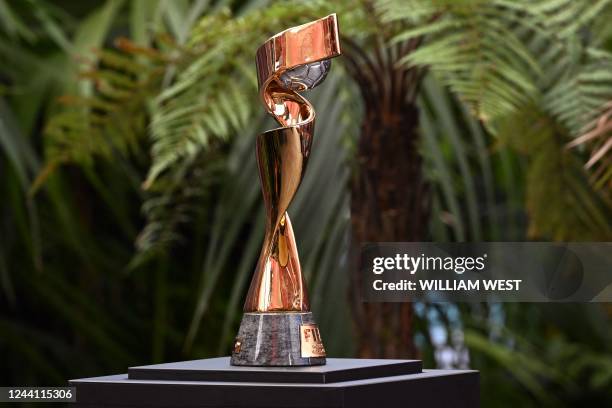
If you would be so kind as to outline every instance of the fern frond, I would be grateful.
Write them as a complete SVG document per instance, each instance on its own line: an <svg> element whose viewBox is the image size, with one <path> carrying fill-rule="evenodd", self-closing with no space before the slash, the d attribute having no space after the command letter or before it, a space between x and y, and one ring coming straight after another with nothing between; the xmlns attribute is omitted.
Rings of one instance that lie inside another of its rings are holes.
<svg viewBox="0 0 612 408"><path fill-rule="evenodd" d="M586 25L590 23L604 12L609 11L612 3L608 0L581 1L569 0L540 0L531 3L530 8L534 14L538 16L544 26L555 31L558 36L565 37L574 35L580 31Z"/></svg>
<svg viewBox="0 0 612 408"><path fill-rule="evenodd" d="M580 135L584 128L601 114L603 108L612 97L612 54L599 50L596 54L584 54L577 56L580 60L567 59L564 73L560 75L550 88L544 92L542 99L543 106L567 128L574 137Z"/></svg>
<svg viewBox="0 0 612 408"><path fill-rule="evenodd" d="M183 240L183 235L179 230L196 217L198 213L210 207L207 203L212 197L213 186L217 183L224 171L224 165L217 152L213 151L207 151L200 154L190 161L185 161L175 168L158 179L153 189L149 190L141 211L148 222L138 235L135 243L137 252L130 263L130 268L135 268L164 253L175 244Z"/></svg>
<svg viewBox="0 0 612 408"><path fill-rule="evenodd" d="M123 52L105 50L98 52L98 65L81 74L83 78L91 80L95 86L95 94L90 97L85 97L70 95L60 98L60 102L64 105L64 109L52 117L46 128L45 150L46 166L40 173L32 187L33 192L42 185L52 169L63 163L75 163L84 166L91 166L95 158L110 159L116 154L127 155L136 152L147 134L148 100L157 90L162 78L164 60L149 60L144 63L139 60L139 55ZM129 41L123 39L120 44L124 47L129 46Z"/></svg>
<svg viewBox="0 0 612 408"><path fill-rule="evenodd" d="M487 122L490 128L494 130L496 119L520 110L524 106L544 98L551 113L559 118L573 133L596 115L603 101L597 96L610 93L608 81L610 69L609 58L605 52L581 41L582 29L599 18L602 13L611 11L612 0L600 0L595 2L567 0L515 1L502 0L478 1L412 1L419 12L409 17L410 9L399 0L383 0L376 3L384 21L398 21L406 23L403 32L397 35L396 42L424 36L426 41L417 51L405 57L401 63L427 66L467 103L476 116ZM586 58L590 63L584 64Z"/></svg>
<svg viewBox="0 0 612 408"><path fill-rule="evenodd" d="M447 85L465 101L476 116L486 121L492 120L514 111L537 97L536 79L539 73L539 65L519 37L514 27L524 9L509 8L504 1L449 1L437 2L417 1L421 6L418 21L413 17L407 18L408 9L402 1L386 0L376 3L385 22L406 22L408 28L395 37L395 42L426 36L425 44L402 60L401 64L428 66Z"/></svg>

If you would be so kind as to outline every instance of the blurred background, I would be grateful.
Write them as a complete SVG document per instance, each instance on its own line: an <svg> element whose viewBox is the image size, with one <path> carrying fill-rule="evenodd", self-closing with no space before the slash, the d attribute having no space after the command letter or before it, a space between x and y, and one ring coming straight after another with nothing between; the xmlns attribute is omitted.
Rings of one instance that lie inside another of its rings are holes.
<svg viewBox="0 0 612 408"><path fill-rule="evenodd" d="M336 12L339 16L343 50L325 83L308 95L318 114L315 141L306 177L290 210L312 303L329 356L420 357L426 367L470 367L481 371L483 406L608 406L612 404L612 306L608 304L365 304L360 301L356 259L361 243L369 241L610 241L612 237L612 0L418 0L322 1L106 0L0 0L0 381L1 385L65 386L67 379L124 372L127 366L228 355L241 315L241 308L263 237L263 211L254 153L255 135L275 126L257 99L254 53L259 44L277 31Z"/></svg>

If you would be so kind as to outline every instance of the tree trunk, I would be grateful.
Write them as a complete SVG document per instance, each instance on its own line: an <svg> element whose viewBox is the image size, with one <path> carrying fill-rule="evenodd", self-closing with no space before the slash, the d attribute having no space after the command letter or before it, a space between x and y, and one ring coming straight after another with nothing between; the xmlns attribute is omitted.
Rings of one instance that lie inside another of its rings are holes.
<svg viewBox="0 0 612 408"><path fill-rule="evenodd" d="M429 203L426 184L423 179L421 158L418 149L418 135L419 115L415 100L422 73L419 69L398 67L397 60L417 46L414 42L401 45L383 55L381 49L376 50L373 56L367 55L352 42L348 46L349 71L357 81L364 101L364 115L358 147L355 170L351 184L352 266L351 296L353 317L357 334L359 356L365 358L409 358L417 355L412 336L413 309L411 303L364 303L361 299L362 278L358 264L361 245L367 242L418 241L426 239L429 211Z"/></svg>

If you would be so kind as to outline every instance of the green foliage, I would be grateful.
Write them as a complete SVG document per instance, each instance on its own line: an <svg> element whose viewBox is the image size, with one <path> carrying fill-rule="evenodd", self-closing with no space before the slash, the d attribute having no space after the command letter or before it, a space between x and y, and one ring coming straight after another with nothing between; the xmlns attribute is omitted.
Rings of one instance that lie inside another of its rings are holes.
<svg viewBox="0 0 612 408"><path fill-rule="evenodd" d="M520 193L513 184L519 182L512 174L521 172L513 166L499 166L504 155L509 155L508 151L492 153L491 141L486 136L482 127L455 98L443 89L432 76L427 76L423 82L419 104L423 155L425 159L425 172L432 185L433 205L434 205L431 232L434 241L479 241L483 240L504 241L521 240L523 236L520 217L522 206ZM502 217L508 219L509 228L501 229ZM499 200L504 202L504 215L498 207Z"/></svg>
<svg viewBox="0 0 612 408"><path fill-rule="evenodd" d="M564 1L552 0L511 2L502 0L464 1L414 1L415 12L401 1L385 0L376 3L384 22L405 22L405 29L395 37L394 42L425 36L426 44L404 58L403 63L411 65L426 65L469 105L476 116L493 127L496 120L519 110L526 104L543 99L547 112L562 121L587 123L591 114L602 108L609 90L609 75L610 54L584 40L580 30L591 24L598 26L593 20L604 18L603 10L610 9L611 1ZM576 126L568 126L572 130L576 130Z"/></svg>
<svg viewBox="0 0 612 408"><path fill-rule="evenodd" d="M612 201L601 183L595 185L600 192L585 185L587 176L581 168L579 155L564 150L564 144L585 131L602 112L612 98L612 54L600 47L602 26L612 7L611 1L565 1L553 0L508 2L504 0L472 1L412 1L413 8L406 7L403 1L385 0L376 3L383 21L403 23L404 28L393 41L424 39L424 45L403 59L403 64L428 66L470 109L495 135L508 144L521 147L522 152L532 158L527 177L526 201L530 219L530 236L558 239L609 239L611 233L609 222L612 216Z"/></svg>
<svg viewBox="0 0 612 408"><path fill-rule="evenodd" d="M517 34L513 26L519 18L513 16L517 11L504 9L504 1L417 2L417 14L411 14L411 9L396 1L380 1L378 5L384 22L407 21L406 29L395 37L395 42L426 36L426 44L403 58L402 63L412 65L426 65L469 105L475 115L483 121L493 120L515 110L533 97L537 90L533 79L540 71L539 66Z"/></svg>
<svg viewBox="0 0 612 408"><path fill-rule="evenodd" d="M95 158L110 160L118 154L126 157L131 153L140 154L140 145L146 136L148 100L160 84L165 61L163 56L147 50L148 65L137 60L135 53L138 49L127 42L121 41L122 47L131 50L133 54L124 54L113 51L105 50L97 52L99 69L84 72L80 75L94 82L96 93L91 96L64 96L60 100L67 108L55 115L48 125L46 131L47 140L46 147L47 164L40 177L34 184L33 188L37 189L56 166L63 163L77 163L83 166L92 166Z"/></svg>
<svg viewBox="0 0 612 408"><path fill-rule="evenodd" d="M204 37L189 46L189 53L193 55L189 63L179 68L175 81L156 97L154 104L152 122L152 154L153 162L144 186L150 186L159 175L183 160L188 161L216 140L225 140L243 131L252 115L251 110L256 94L256 80L251 72L245 69L248 52L246 48L250 41L244 41L243 34L238 31L227 37L228 41L220 41L221 34L215 34L223 27L233 28L228 15L221 17L217 16L203 19L199 27L206 27ZM230 29L223 34L233 33ZM222 71L225 75L216 75Z"/></svg>

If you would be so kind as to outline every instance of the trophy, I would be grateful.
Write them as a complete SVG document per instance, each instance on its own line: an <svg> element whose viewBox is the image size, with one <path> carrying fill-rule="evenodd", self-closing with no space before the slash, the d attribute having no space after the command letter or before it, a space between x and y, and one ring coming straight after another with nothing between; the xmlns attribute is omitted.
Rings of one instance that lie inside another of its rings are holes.
<svg viewBox="0 0 612 408"><path fill-rule="evenodd" d="M312 105L298 93L311 89L323 82L331 66L331 58L340 55L340 50L337 17L333 14L324 18L286 30L270 38L256 52L256 62L260 97L268 113L274 117L281 127L261 133L256 139L256 154L265 207L266 222L264 242L246 299L242 321L232 351L231 364L245 366L308 366L325 364L325 351L318 328L310 311L307 293L291 222L287 210L302 181L310 153L314 133L315 113Z"/></svg>

